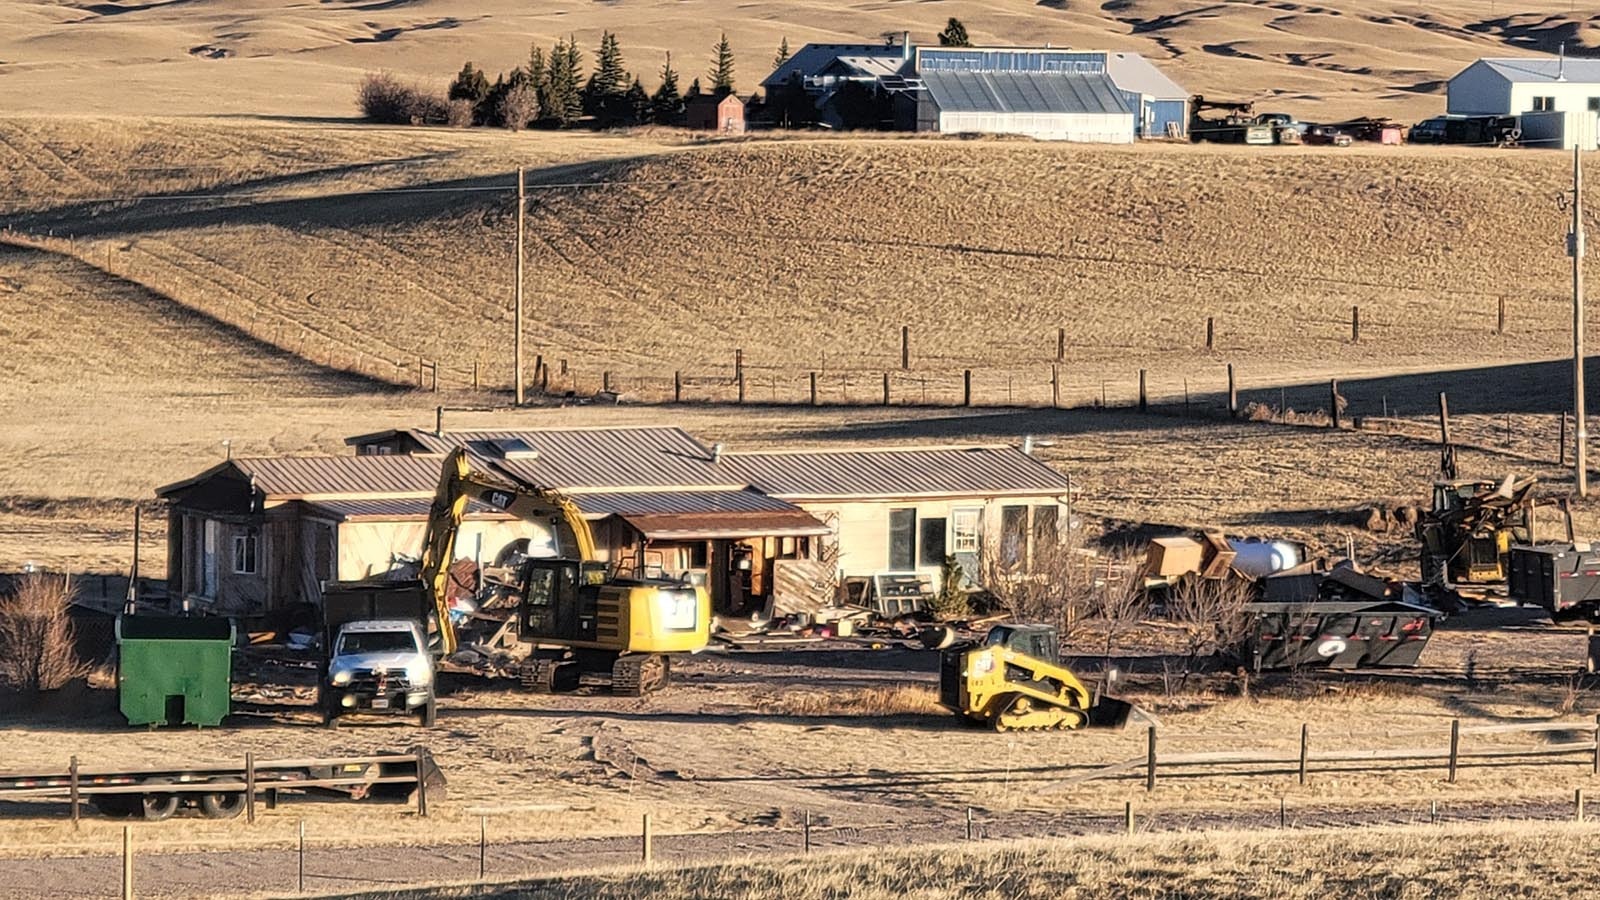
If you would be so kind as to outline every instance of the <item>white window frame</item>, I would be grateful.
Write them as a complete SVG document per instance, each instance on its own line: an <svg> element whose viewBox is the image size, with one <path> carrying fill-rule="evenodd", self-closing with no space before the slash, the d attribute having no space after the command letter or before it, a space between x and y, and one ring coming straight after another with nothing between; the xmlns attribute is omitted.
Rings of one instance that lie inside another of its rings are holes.
<svg viewBox="0 0 1600 900"><path fill-rule="evenodd" d="M234 574L245 575L255 575L259 573L259 554L260 546L259 531L254 527L247 527L234 533L232 539L232 570Z"/></svg>
<svg viewBox="0 0 1600 900"><path fill-rule="evenodd" d="M951 537L947 552L952 554L961 553L979 553L981 549L981 523L982 509L978 507L952 508L949 513Z"/></svg>

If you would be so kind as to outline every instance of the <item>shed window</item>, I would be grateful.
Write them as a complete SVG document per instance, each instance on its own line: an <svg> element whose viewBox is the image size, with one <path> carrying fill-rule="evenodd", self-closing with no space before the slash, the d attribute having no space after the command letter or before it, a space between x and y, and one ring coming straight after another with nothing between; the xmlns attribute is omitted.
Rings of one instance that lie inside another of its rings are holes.
<svg viewBox="0 0 1600 900"><path fill-rule="evenodd" d="M258 570L258 555L259 533L257 528L250 527L236 533L233 537L233 570L235 574L255 575Z"/></svg>
<svg viewBox="0 0 1600 900"><path fill-rule="evenodd" d="M977 554L980 549L980 509L957 509L952 511L952 553Z"/></svg>
<svg viewBox="0 0 1600 900"><path fill-rule="evenodd" d="M1554 111L1554 96L1546 96L1544 97L1532 97L1533 111L1537 112L1544 111Z"/></svg>
<svg viewBox="0 0 1600 900"><path fill-rule="evenodd" d="M1014 566L1024 563L1027 551L1029 511L1028 506L1006 506L1002 508L1001 531L1001 561L1007 566Z"/></svg>
<svg viewBox="0 0 1600 900"><path fill-rule="evenodd" d="M1587 99L1587 109L1591 112L1600 112L1600 97L1591 97Z"/></svg>
<svg viewBox="0 0 1600 900"><path fill-rule="evenodd" d="M943 517L929 517L922 520L920 524L919 556L921 566L926 567L942 566L947 555L947 520Z"/></svg>
<svg viewBox="0 0 1600 900"><path fill-rule="evenodd" d="M1033 507L1033 540L1035 549L1054 547L1059 541L1059 507L1054 505L1044 506Z"/></svg>
<svg viewBox="0 0 1600 900"><path fill-rule="evenodd" d="M889 533L888 564L891 571L906 571L915 568L915 557L916 513L914 509L906 508L889 510Z"/></svg>

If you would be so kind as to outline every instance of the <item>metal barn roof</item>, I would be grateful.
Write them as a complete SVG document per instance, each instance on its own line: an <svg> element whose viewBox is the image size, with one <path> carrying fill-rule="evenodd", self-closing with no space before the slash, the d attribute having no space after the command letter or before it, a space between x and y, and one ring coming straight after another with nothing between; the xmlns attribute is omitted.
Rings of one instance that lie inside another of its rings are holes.
<svg viewBox="0 0 1600 900"><path fill-rule="evenodd" d="M878 44L806 44L764 79L760 84L767 88L781 86L794 77L806 78L818 75L827 67L841 57L852 57L851 66L862 66L862 58L869 58L877 61L874 65L890 67L897 71L904 61L903 47Z"/></svg>
<svg viewBox="0 0 1600 900"><path fill-rule="evenodd" d="M724 455L723 464L742 475L758 490L785 499L811 499L872 497L963 496L982 497L1012 495L1047 496L1066 494L1071 484L1065 476L1018 448L1008 446L893 448L846 451L822 451L731 453Z"/></svg>
<svg viewBox="0 0 1600 900"><path fill-rule="evenodd" d="M1160 100L1189 100L1189 94L1141 55L1134 53L1113 52L1107 54L1106 71L1117 87L1121 90L1144 95Z"/></svg>
<svg viewBox="0 0 1600 900"><path fill-rule="evenodd" d="M1570 82L1590 84L1600 82L1600 59L1554 58L1543 57L1539 58L1482 58L1473 65L1481 63L1513 83L1553 83Z"/></svg>
<svg viewBox="0 0 1600 900"><path fill-rule="evenodd" d="M431 497L377 499L358 498L306 501L304 507L310 514L339 521L377 520L382 521L407 520L427 520L432 502ZM472 499L467 506L466 519L509 521L515 518L504 511Z"/></svg>
<svg viewBox="0 0 1600 900"><path fill-rule="evenodd" d="M974 112L1040 114L1104 114L1127 115L1131 113L1122 93L1106 74L1017 72L931 71L923 73L924 83L941 112Z"/></svg>
<svg viewBox="0 0 1600 900"><path fill-rule="evenodd" d="M791 503L755 491L746 489L729 491L651 491L583 493L573 495L572 499L586 515L652 515L718 513L745 513L787 511L796 509Z"/></svg>
<svg viewBox="0 0 1600 900"><path fill-rule="evenodd" d="M429 457L399 456L315 456L311 457L236 458L213 467L192 478L159 488L156 495L166 496L218 476L253 482L257 491L276 499L302 499L314 497L371 496L409 496L432 497L441 474L439 460Z"/></svg>

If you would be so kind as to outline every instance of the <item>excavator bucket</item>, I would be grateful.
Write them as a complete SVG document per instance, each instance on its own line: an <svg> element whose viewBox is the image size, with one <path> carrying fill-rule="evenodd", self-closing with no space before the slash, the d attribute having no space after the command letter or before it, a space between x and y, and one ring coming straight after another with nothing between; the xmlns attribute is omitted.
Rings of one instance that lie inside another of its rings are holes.
<svg viewBox="0 0 1600 900"><path fill-rule="evenodd" d="M1126 727L1136 708L1130 703L1112 698L1104 697L1088 710L1089 715L1087 724L1088 728L1121 729Z"/></svg>

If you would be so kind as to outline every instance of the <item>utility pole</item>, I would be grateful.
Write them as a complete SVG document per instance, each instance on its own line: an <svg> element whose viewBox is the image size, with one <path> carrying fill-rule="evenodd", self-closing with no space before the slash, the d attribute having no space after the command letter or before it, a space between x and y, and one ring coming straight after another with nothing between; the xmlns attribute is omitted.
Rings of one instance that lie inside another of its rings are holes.
<svg viewBox="0 0 1600 900"><path fill-rule="evenodd" d="M526 200L525 185L525 168L518 166L517 178L516 247L514 305L514 401L517 407L524 405L523 352L523 322L524 238Z"/></svg>
<svg viewBox="0 0 1600 900"><path fill-rule="evenodd" d="M1585 238L1582 219L1581 147L1574 146L1573 168L1572 229L1568 237L1568 253L1573 262L1573 341L1574 347L1575 479L1578 496L1585 499L1588 495L1586 446L1587 436L1585 405L1585 383L1583 343L1585 326L1582 260L1585 252Z"/></svg>

